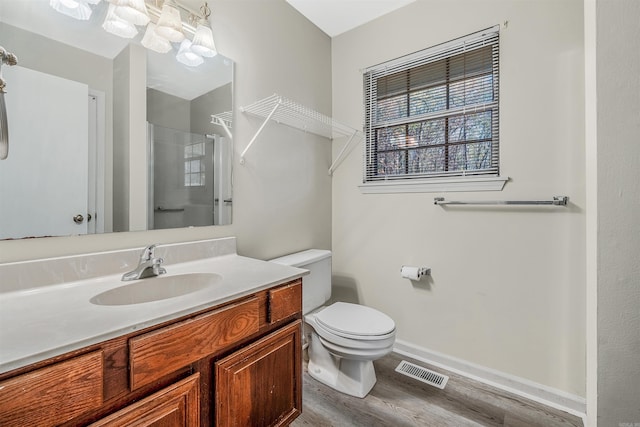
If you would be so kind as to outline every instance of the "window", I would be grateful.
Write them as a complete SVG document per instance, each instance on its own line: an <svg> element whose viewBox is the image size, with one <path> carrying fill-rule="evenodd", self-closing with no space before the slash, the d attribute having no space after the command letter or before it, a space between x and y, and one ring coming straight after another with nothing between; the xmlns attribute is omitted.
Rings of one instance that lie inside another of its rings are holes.
<svg viewBox="0 0 640 427"><path fill-rule="evenodd" d="M364 184L394 181L401 184L430 181L434 178L498 176L499 172L499 104L498 33L497 27L458 39L365 70L364 79L365 107L365 147Z"/></svg>
<svg viewBox="0 0 640 427"><path fill-rule="evenodd" d="M189 144L184 147L184 187L205 186L205 164L204 160L205 152L205 146L204 142L198 142L200 143Z"/></svg>

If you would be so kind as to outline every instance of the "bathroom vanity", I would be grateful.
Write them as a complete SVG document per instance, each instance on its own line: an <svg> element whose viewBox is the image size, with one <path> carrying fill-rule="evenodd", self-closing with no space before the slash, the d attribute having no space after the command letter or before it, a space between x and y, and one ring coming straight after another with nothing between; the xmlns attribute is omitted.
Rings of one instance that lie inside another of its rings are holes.
<svg viewBox="0 0 640 427"><path fill-rule="evenodd" d="M92 425L97 426L151 425L156 426L264 426L287 425L301 413L302 378L301 361L302 270L280 266L231 254L227 254L178 264L167 263L168 277L174 269L183 276L208 270L223 278L209 288L187 295L136 304L104 305L89 302L83 307L85 296L123 287L123 282L112 285L104 277L41 289L9 292L0 299L2 330L0 342L18 347L13 353L0 349L0 426ZM58 331L55 338L29 328L44 325L39 320L19 319L13 324L19 333L8 332L7 316L16 315L8 312L31 297L36 311L24 316L47 318L46 308L39 309L38 295L49 291L59 292L60 299L73 301L73 309L63 301L55 309L59 319L49 332ZM6 278L17 274L5 268ZM74 322L88 326L71 327ZM136 284L157 278L131 282Z"/></svg>

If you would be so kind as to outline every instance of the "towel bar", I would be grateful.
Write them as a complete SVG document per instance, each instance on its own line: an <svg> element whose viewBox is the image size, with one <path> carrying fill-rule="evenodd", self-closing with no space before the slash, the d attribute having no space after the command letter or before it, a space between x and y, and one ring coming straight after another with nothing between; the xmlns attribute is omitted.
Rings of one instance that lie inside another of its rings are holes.
<svg viewBox="0 0 640 427"><path fill-rule="evenodd" d="M567 205L569 197L567 196L554 196L552 200L524 200L520 201L512 200L484 201L448 201L443 197L434 197L434 205L542 205L565 206Z"/></svg>

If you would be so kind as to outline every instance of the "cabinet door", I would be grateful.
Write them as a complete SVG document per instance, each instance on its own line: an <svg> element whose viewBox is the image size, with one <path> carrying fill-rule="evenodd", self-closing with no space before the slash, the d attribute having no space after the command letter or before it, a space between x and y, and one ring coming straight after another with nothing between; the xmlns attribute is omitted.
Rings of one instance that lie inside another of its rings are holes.
<svg viewBox="0 0 640 427"><path fill-rule="evenodd" d="M215 412L216 426L248 426L255 427L287 425L300 414L302 408L301 333L301 320L291 324L215 363Z"/></svg>
<svg viewBox="0 0 640 427"><path fill-rule="evenodd" d="M123 426L132 427L199 427L200 423L199 380L199 373L196 373L137 402L91 425L91 427L100 427L104 426L115 427Z"/></svg>

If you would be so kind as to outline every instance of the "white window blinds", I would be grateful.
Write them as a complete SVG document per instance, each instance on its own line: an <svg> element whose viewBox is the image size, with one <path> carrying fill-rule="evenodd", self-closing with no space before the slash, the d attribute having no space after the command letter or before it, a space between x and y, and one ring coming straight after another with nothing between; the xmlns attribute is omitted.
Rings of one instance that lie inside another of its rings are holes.
<svg viewBox="0 0 640 427"><path fill-rule="evenodd" d="M365 114L365 136L364 183L388 180L499 174L499 116L498 112L499 98L499 39L498 26L370 68L364 74Z"/></svg>

